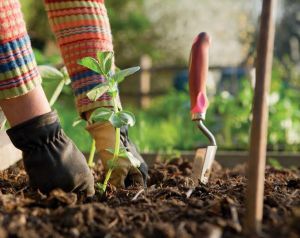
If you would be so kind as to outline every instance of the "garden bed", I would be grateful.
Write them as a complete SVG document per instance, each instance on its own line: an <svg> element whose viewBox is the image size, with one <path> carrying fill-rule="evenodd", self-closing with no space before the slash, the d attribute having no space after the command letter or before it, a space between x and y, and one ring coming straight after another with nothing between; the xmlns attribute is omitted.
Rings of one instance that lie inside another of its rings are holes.
<svg viewBox="0 0 300 238"><path fill-rule="evenodd" d="M117 191L110 187L105 198L101 198L98 193L93 199L87 200L74 194L67 194L59 190L55 191L48 197L32 190L28 187L26 175L20 164L0 173L1 192L0 199L0 237L134 237L138 238L149 237L242 237L242 228L245 215L244 198L246 181L245 176L245 166L240 165L232 169L224 169L215 163L210 183L206 186L198 186L194 190L190 190L192 182L189 178L191 171L191 163L182 159L176 159L168 163L157 163L150 170L150 174L147 190L143 192L142 188L130 188ZM263 231L263 237L299 237L300 231L300 169L287 169L277 170L268 166L266 173ZM97 165L95 175L97 182L101 179L101 165Z"/></svg>

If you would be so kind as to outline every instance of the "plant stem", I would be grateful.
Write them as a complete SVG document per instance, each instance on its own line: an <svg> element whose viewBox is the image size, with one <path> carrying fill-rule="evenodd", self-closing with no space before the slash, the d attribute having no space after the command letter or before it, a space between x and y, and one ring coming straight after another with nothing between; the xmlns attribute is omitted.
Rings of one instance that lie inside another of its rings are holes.
<svg viewBox="0 0 300 238"><path fill-rule="evenodd" d="M96 149L96 143L94 139L93 139L91 147L88 161L88 165L89 167L93 167L94 166L94 162L93 161Z"/></svg>
<svg viewBox="0 0 300 238"><path fill-rule="evenodd" d="M116 137L114 155L112 160L112 164L115 164L118 159L118 156L120 148L120 128L116 128ZM112 172L114 168L109 168L109 169L106 174L105 177L105 179L103 185L103 192L102 190L103 194L106 190L108 183L109 180L111 176Z"/></svg>
<svg viewBox="0 0 300 238"><path fill-rule="evenodd" d="M1 121L0 130L5 130L5 128L7 120L5 118L2 123Z"/></svg>
<svg viewBox="0 0 300 238"><path fill-rule="evenodd" d="M56 101L60 94L64 86L65 82L65 81L63 78L59 83L54 92L49 102L50 106L52 107Z"/></svg>
<svg viewBox="0 0 300 238"><path fill-rule="evenodd" d="M115 131L115 144L114 153L112 161L113 166L117 161L119 157L120 145L120 128L116 128ZM106 190L108 182L111 176L112 172L114 168L112 167L110 167L105 176L105 179L103 185L103 191L102 189L101 193L104 193ZM118 103L116 97L113 98L114 106L114 112L119 112L118 105Z"/></svg>

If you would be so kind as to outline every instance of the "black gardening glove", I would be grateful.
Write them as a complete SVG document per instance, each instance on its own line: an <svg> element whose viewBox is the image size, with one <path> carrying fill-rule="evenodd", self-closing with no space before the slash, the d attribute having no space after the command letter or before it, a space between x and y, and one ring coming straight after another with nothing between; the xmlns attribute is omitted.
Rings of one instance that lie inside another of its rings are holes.
<svg viewBox="0 0 300 238"><path fill-rule="evenodd" d="M121 129L121 140L122 144L126 147L127 151L131 152L135 158L137 158L141 163L139 170L142 175L145 187L147 186L148 168L148 166L145 161L140 154L137 149L134 143L129 139L128 132L128 128L127 126L123 126ZM125 185L126 183L130 184L131 183L130 178L131 180L130 176L126 179L130 181L125 181Z"/></svg>
<svg viewBox="0 0 300 238"><path fill-rule="evenodd" d="M65 134L60 125L58 117L56 112L49 112L13 127L6 132L14 145L23 152L23 158L25 169L29 177L30 184L44 193L48 193L54 189L59 188L67 192L84 192L87 196L91 196L95 193L94 188L94 180L91 172L82 153L78 149L75 145Z"/></svg>

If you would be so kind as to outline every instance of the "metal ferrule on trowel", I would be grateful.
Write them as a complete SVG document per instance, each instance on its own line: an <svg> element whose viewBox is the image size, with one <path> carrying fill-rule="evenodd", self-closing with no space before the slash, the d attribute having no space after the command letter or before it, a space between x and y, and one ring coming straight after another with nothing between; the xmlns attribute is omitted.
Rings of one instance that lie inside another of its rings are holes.
<svg viewBox="0 0 300 238"><path fill-rule="evenodd" d="M212 133L205 127L204 123L207 107L208 109L208 100L206 94L206 81L208 73L208 66L210 38L207 33L200 33L195 39L191 50L189 66L189 82L191 105L191 116L192 120L197 122L197 126L208 139L210 144L203 148L199 148L196 153L194 160L192 178L195 184L198 185L199 181L205 185L208 181L212 165L215 158L217 147L215 139Z"/></svg>

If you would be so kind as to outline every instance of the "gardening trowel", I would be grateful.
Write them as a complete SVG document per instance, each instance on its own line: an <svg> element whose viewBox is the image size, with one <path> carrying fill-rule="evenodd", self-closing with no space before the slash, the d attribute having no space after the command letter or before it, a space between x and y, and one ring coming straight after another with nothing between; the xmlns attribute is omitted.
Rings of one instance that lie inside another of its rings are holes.
<svg viewBox="0 0 300 238"><path fill-rule="evenodd" d="M216 142L214 137L212 133L206 128L204 124L205 116L208 105L208 101L206 93L206 81L208 73L208 64L209 52L210 38L207 33L202 32L195 39L193 43L190 56L189 69L189 85L191 105L191 112L192 120L196 121L197 125L202 132L208 139L210 143L209 145L203 148L199 148L196 153L194 160L192 178L195 184L198 185L199 181L204 184L207 183L210 175L210 171L214 160L217 148Z"/></svg>

